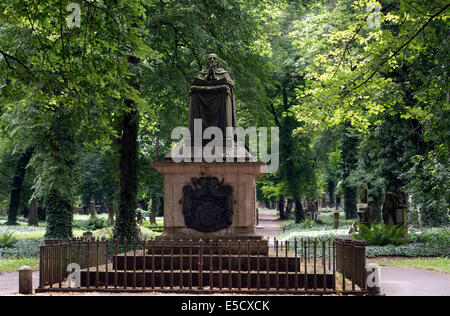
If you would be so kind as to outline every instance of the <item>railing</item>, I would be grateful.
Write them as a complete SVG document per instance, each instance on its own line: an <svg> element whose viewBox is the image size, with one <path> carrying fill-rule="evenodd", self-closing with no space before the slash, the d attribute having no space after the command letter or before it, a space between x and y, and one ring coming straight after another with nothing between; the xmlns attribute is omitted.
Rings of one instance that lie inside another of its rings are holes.
<svg viewBox="0 0 450 316"><path fill-rule="evenodd" d="M278 293L315 293L319 294L342 293L365 294L366 290L364 278L365 260L364 244L345 240L325 241L306 239L285 241L271 240L208 240L166 240L159 238L137 242L122 242L100 239L75 239L64 242L53 240L48 241L40 248L40 285L36 292L51 291L152 291L171 292ZM79 277L79 284L70 286L69 279Z"/></svg>
<svg viewBox="0 0 450 316"><path fill-rule="evenodd" d="M365 242L363 241L351 239L336 239L336 270L346 277L351 280L351 285L353 292L357 284L361 288L366 288L366 270L365 263L366 259L365 250ZM346 289L346 285L343 281L342 287L345 292Z"/></svg>

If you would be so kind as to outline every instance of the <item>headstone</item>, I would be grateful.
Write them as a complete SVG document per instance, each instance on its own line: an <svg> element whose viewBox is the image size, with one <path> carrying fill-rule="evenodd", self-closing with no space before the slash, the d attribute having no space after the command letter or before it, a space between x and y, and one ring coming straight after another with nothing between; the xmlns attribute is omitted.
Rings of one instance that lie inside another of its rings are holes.
<svg viewBox="0 0 450 316"><path fill-rule="evenodd" d="M369 227L371 226L371 209L368 203L368 188L367 184L362 184L361 186L361 190L359 198L359 202L357 205L357 213L359 217L359 223Z"/></svg>
<svg viewBox="0 0 450 316"><path fill-rule="evenodd" d="M340 213L337 209L333 214L333 227L334 229L338 229L339 227Z"/></svg>
<svg viewBox="0 0 450 316"><path fill-rule="evenodd" d="M38 226L38 211L37 200L33 198L30 204L30 210L28 220L28 225L31 226Z"/></svg>
<svg viewBox="0 0 450 316"><path fill-rule="evenodd" d="M361 203L368 204L368 185L366 184L361 184L360 202Z"/></svg>
<svg viewBox="0 0 450 316"><path fill-rule="evenodd" d="M88 232L84 232L82 236L84 237L82 238L89 238L87 239L93 238L93 233L89 231Z"/></svg>
<svg viewBox="0 0 450 316"><path fill-rule="evenodd" d="M341 204L341 197L338 195L336 195L335 199L336 203L335 201L336 206L336 210L338 210Z"/></svg>
<svg viewBox="0 0 450 316"><path fill-rule="evenodd" d="M96 215L95 205L95 201L91 200L90 203L89 209L91 217L95 217Z"/></svg>
<svg viewBox="0 0 450 316"><path fill-rule="evenodd" d="M407 225L407 204L405 200L402 196L395 193L390 192L386 192L385 199L383 206L382 212L383 216L383 222L389 227L396 225L402 226L403 225Z"/></svg>
<svg viewBox="0 0 450 316"><path fill-rule="evenodd" d="M20 294L29 295L33 293L32 275L33 273L31 268L27 266L25 266L19 269L19 292Z"/></svg>

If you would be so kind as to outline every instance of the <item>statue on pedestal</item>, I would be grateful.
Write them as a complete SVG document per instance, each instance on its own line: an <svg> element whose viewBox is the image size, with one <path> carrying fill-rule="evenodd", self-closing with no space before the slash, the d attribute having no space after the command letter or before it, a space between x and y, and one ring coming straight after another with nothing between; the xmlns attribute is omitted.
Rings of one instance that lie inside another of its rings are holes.
<svg viewBox="0 0 450 316"><path fill-rule="evenodd" d="M205 70L199 73L192 83L190 90L190 110L189 129L194 136L194 119L202 119L202 132L209 127L216 127L220 128L224 136L226 136L226 128L236 128L236 113L234 93L234 83L227 71L220 67L217 54L210 54L207 58L207 65Z"/></svg>

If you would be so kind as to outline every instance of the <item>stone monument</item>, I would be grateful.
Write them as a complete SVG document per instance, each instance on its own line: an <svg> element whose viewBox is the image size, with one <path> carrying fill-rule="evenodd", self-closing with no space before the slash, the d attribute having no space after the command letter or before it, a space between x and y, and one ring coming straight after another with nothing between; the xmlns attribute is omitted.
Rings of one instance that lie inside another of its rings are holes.
<svg viewBox="0 0 450 316"><path fill-rule="evenodd" d="M227 71L220 67L217 54L210 54L207 58L207 69L199 73L192 83L190 90L190 112L189 129L194 136L194 119L202 119L202 132L210 127L218 127L225 136L227 128L236 128L236 114L234 92L234 83Z"/></svg>
<svg viewBox="0 0 450 316"><path fill-rule="evenodd" d="M256 233L256 182L262 175L262 167L266 164L252 161L250 154L244 149L236 144L235 137L226 133L236 128L236 114L234 92L234 84L229 73L220 67L218 57L215 53L207 56L207 65L205 70L200 72L193 81L190 90L190 110L189 129L191 133L191 139L180 144L166 156L164 161L151 163L152 167L164 175L164 233L158 238L178 240L182 239L225 240L229 239L254 240L262 239ZM223 144L223 161L207 162L202 159L191 159L196 151L203 148L206 143L203 139L193 139L192 135L196 135L195 126L196 121L201 120L201 133L211 126L220 129L225 136ZM180 149L184 159L180 162L173 158L173 152ZM238 152L243 153L245 157L239 156Z"/></svg>
<svg viewBox="0 0 450 316"><path fill-rule="evenodd" d="M368 202L368 185L364 183L365 184L361 184L360 189L359 203L357 205L357 212L359 219L360 224L362 224L370 228L371 226L371 209Z"/></svg>
<svg viewBox="0 0 450 316"><path fill-rule="evenodd" d="M386 192L385 199L382 210L383 217L383 221L389 228L395 225L402 226L407 226L407 202L404 196L391 192Z"/></svg>

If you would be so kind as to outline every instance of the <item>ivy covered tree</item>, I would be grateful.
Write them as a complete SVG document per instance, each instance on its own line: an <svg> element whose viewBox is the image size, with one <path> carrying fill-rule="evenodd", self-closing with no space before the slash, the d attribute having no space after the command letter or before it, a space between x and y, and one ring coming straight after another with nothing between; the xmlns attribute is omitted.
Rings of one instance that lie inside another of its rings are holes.
<svg viewBox="0 0 450 316"><path fill-rule="evenodd" d="M356 206L357 202L357 195L358 189L355 183L351 181L350 174L351 176L351 172L357 168L358 159L359 139L357 136L352 135L345 131L342 136L341 143L341 164L343 184L344 200L344 210L346 219L357 219L357 210Z"/></svg>

